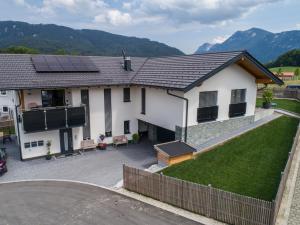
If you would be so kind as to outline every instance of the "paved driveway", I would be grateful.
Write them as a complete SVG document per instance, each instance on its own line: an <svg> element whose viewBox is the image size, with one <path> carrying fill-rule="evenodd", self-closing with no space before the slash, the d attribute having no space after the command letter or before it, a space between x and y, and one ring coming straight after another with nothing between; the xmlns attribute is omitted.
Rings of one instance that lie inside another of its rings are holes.
<svg viewBox="0 0 300 225"><path fill-rule="evenodd" d="M42 181L36 181L34 182L25 182L6 184L0 184L0 197L1 201L0 208L0 223L7 225L55 225L59 224L63 225L110 225L132 225L136 224L141 225L161 225L174 224L196 225L198 223L152 206L110 191L98 187L70 182Z"/></svg>
<svg viewBox="0 0 300 225"><path fill-rule="evenodd" d="M59 179L72 180L91 183L102 186L112 187L113 186L122 179L122 165L125 164L140 168L147 168L156 162L155 153L151 144L149 143L143 143L141 144L124 146L120 146L116 149L110 146L107 151L94 151L86 152L82 155L74 156L47 161L43 158L23 162L19 160L17 146L13 144L6 145L9 156L8 161L8 171L4 176L0 177L0 182L37 179Z"/></svg>

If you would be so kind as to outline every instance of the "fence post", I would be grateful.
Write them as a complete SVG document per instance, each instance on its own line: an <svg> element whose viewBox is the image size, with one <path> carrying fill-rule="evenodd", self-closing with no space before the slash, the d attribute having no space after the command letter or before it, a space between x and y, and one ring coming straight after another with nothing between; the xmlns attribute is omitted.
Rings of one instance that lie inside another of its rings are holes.
<svg viewBox="0 0 300 225"><path fill-rule="evenodd" d="M163 197L162 190L163 190L162 185L162 178L163 174L164 173L160 172L159 177L159 191L158 189L159 193L159 201L163 201L162 195Z"/></svg>
<svg viewBox="0 0 300 225"><path fill-rule="evenodd" d="M123 186L126 190L126 179L125 176L126 178L125 171L125 164L123 164Z"/></svg>
<svg viewBox="0 0 300 225"><path fill-rule="evenodd" d="M276 211L275 213L277 206L277 201L273 200L272 201L272 210L270 216L270 225L275 225L276 221L276 216L277 218Z"/></svg>
<svg viewBox="0 0 300 225"><path fill-rule="evenodd" d="M209 196L208 194L209 200L207 206L208 212L207 213L207 217L211 218L210 217L211 215L212 201L212 188L211 184L208 184L209 192Z"/></svg>

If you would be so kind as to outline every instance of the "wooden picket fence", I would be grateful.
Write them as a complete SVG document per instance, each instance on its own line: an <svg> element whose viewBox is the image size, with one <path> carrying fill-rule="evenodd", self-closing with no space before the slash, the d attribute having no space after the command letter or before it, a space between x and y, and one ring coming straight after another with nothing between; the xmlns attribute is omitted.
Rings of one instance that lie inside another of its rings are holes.
<svg viewBox="0 0 300 225"><path fill-rule="evenodd" d="M278 213L279 211L280 205L284 192L286 184L291 166L294 155L296 151L297 145L299 144L300 140L299 141L300 135L300 124L299 124L297 132L294 138L294 140L292 148L289 154L289 158L288 159L284 170L281 174L281 179L276 196L275 200L274 215L274 225Z"/></svg>
<svg viewBox="0 0 300 225"><path fill-rule="evenodd" d="M132 191L181 208L230 224L241 225L274 225L278 214L287 181L293 158L300 140L300 123L289 155L284 171L281 174L281 179L275 200L271 202L245 196L225 191L208 186L202 185L155 173L151 173L140 169L130 167L123 165L123 184L125 189Z"/></svg>
<svg viewBox="0 0 300 225"><path fill-rule="evenodd" d="M272 89L273 93L273 96L276 98L290 98L300 100L300 90L296 89L286 88L274 88ZM263 90L259 90L257 93L258 98L259 97L262 97L263 93Z"/></svg>
<svg viewBox="0 0 300 225"><path fill-rule="evenodd" d="M272 224L274 215L274 202L270 202L241 195L225 191L208 186L198 184L166 176L159 174L153 173L130 167L124 165L123 172L124 186L127 190L132 191L181 208L221 221L231 224L248 225L268 225Z"/></svg>

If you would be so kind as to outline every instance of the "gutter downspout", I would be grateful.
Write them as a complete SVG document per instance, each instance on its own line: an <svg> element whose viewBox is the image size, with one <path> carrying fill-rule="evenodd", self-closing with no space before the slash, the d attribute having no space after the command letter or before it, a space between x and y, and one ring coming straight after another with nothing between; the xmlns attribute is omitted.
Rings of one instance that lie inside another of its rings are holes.
<svg viewBox="0 0 300 225"><path fill-rule="evenodd" d="M188 118L188 108L189 100L186 98L170 93L170 91L171 90L167 89L167 94L174 97L182 99L186 102L186 107L185 122L185 131L184 138L184 142L187 142L187 134Z"/></svg>
<svg viewBox="0 0 300 225"><path fill-rule="evenodd" d="M21 147L20 133L19 124L19 119L18 110L21 105L21 99L19 91L17 91L19 101L18 105L15 106L16 121L17 127L17 132L18 140L19 148L20 160L23 161L23 159Z"/></svg>

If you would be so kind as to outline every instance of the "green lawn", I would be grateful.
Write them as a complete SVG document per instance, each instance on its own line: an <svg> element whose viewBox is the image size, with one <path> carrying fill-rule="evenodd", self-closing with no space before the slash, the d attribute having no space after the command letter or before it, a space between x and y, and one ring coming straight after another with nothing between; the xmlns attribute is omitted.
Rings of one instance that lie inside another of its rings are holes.
<svg viewBox="0 0 300 225"><path fill-rule="evenodd" d="M300 102L296 101L297 100L280 99L274 99L271 101L277 104L276 108L283 109L300 114ZM261 98L257 98L256 105L258 107L262 107L263 101L263 99Z"/></svg>
<svg viewBox="0 0 300 225"><path fill-rule="evenodd" d="M13 127L1 128L0 127L0 132L4 132L4 134L15 134L15 130L14 125Z"/></svg>
<svg viewBox="0 0 300 225"><path fill-rule="evenodd" d="M270 68L269 70L273 72L277 72L279 68L281 68L281 71L284 72L296 72L294 71L298 68L300 69L300 67L291 67L293 66L289 67L278 67Z"/></svg>
<svg viewBox="0 0 300 225"><path fill-rule="evenodd" d="M208 152L201 154L195 159L186 161L182 163L169 167L162 171L164 175L170 176L206 185L210 184L214 187L228 191L266 200L274 200L280 180L281 172L284 168L288 157L288 152L290 151L299 121L297 119L283 116L271 122L244 134Z"/></svg>

